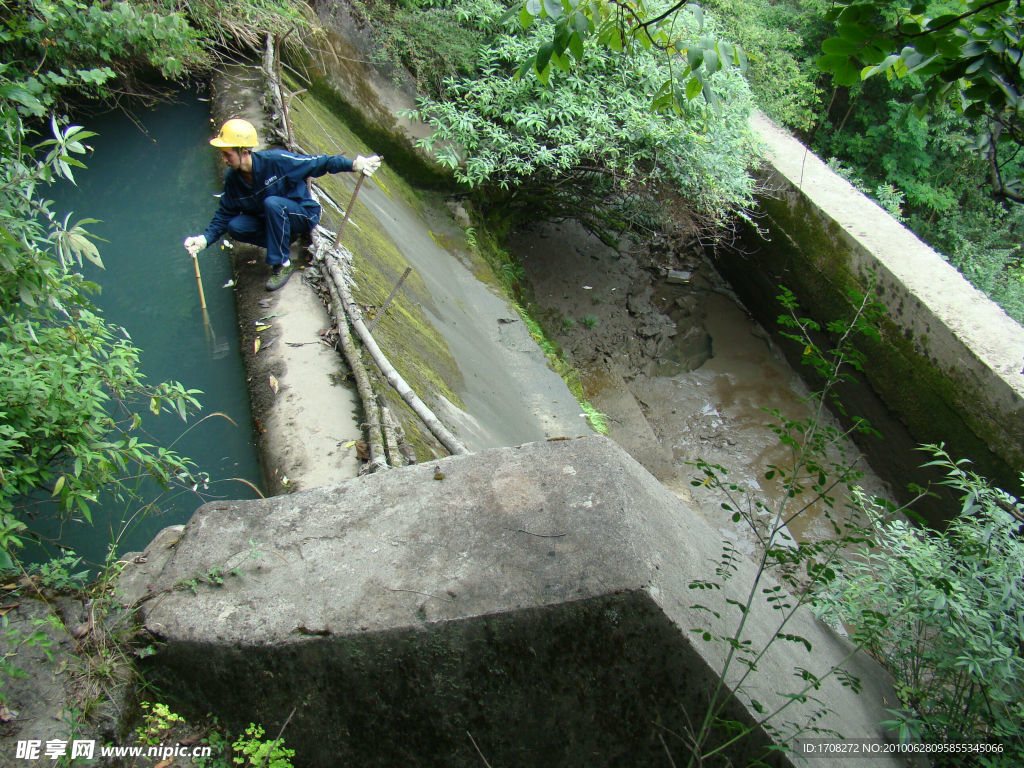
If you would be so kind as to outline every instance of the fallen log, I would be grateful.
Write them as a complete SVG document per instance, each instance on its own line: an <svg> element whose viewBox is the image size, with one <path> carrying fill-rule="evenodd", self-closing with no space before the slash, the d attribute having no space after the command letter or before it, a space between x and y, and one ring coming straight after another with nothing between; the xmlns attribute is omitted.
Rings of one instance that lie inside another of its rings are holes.
<svg viewBox="0 0 1024 768"><path fill-rule="evenodd" d="M319 227L314 233L314 245L317 255L325 266L328 276L339 296L342 307L354 331L385 378L444 447L453 455L465 454L469 452L412 389L404 379L395 369L367 329L359 309L351 295L345 275L341 268L342 260L339 254L341 247L323 242L324 235Z"/></svg>

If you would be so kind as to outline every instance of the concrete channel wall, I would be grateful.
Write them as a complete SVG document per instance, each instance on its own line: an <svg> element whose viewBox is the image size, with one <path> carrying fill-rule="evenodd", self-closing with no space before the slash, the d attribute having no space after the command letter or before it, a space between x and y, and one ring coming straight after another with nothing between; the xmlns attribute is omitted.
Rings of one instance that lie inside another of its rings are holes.
<svg viewBox="0 0 1024 768"><path fill-rule="evenodd" d="M863 289L874 274L876 299L887 309L879 340L864 340L865 377L890 412L906 425L914 443L944 442L955 457L969 457L982 472L1012 488L1024 461L1024 329L966 280L950 264L778 126L759 114L752 119L751 128L766 146L766 161L760 179L769 192L763 196L757 224L767 236L746 238L747 253L724 270L750 305L762 304L758 314L769 328L780 310L774 300L780 283L795 292L805 313L822 323L847 317L853 308L845 292L851 287Z"/></svg>

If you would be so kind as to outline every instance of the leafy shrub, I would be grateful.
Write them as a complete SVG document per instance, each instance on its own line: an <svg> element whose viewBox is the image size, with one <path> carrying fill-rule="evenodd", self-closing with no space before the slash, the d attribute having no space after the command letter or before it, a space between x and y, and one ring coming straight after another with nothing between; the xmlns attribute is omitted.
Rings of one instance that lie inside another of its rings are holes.
<svg viewBox="0 0 1024 768"><path fill-rule="evenodd" d="M826 616L850 627L851 638L871 653L894 674L902 708L891 711L901 740L943 744L1000 744L1004 752L985 756L938 753L932 756L943 765L976 764L1016 766L1024 762L1024 743L1019 726L1024 718L1024 548L1019 529L1024 515L1024 505L951 459L940 446L926 446L936 457L930 464L946 470L945 483L958 491L964 506L943 533L895 520L887 521L876 504L863 500L874 521L874 538L836 569L838 576L818 598L818 609Z"/></svg>
<svg viewBox="0 0 1024 768"><path fill-rule="evenodd" d="M377 33L377 45L373 58L378 64L389 65L400 64L415 78L418 86L426 93L436 95L441 91L444 78L451 76L475 76L477 53L485 38L484 31L466 24L474 3L460 4L449 2L395 3L376 2L368 6L360 6L366 16L372 20Z"/></svg>
<svg viewBox="0 0 1024 768"><path fill-rule="evenodd" d="M497 193L505 190L532 218L548 216L561 204L560 214L588 216L605 201L628 196L628 189L667 185L711 221L720 222L751 203L752 181L746 170L753 154L746 123L751 97L738 70L724 70L714 76L722 107L717 111L700 102L691 102L683 114L653 112L649 106L668 75L664 55L638 49L626 59L598 46L588 48L580 64L544 85L532 77L516 78L517 69L543 44L549 25L535 24L528 33L503 28L480 53L478 74L474 79L447 77L440 99L421 98L414 115L434 126L435 134L420 144L435 151L440 162L453 170L459 181Z"/></svg>
<svg viewBox="0 0 1024 768"><path fill-rule="evenodd" d="M830 28L823 15L825 4L817 0L791 0L780 2L766 0L706 0L704 5L727 35L743 46L750 62L747 76L758 105L770 116L803 136L809 134L819 122L821 113L825 108L826 84L813 59L820 53L820 44L828 35Z"/></svg>
<svg viewBox="0 0 1024 768"><path fill-rule="evenodd" d="M142 439L140 410L172 410L183 417L198 405L194 393L174 382L146 384L137 364L139 354L122 329L109 325L91 308L90 295L98 288L78 274L85 258L102 267L98 251L82 226L91 222L58 216L42 195L47 185L59 179L72 182L93 134L56 115L65 92L104 97L116 76L144 62L173 77L202 60L195 33L176 12L161 13L124 3L89 4L68 0L17 3L0 21L0 36L11 63L0 65L0 280L0 374L6 385L0 420L0 568L9 568L26 532L24 519L52 501L63 515L88 517L102 487L127 492L135 476L152 476L165 485L191 473L192 463Z"/></svg>
<svg viewBox="0 0 1024 768"><path fill-rule="evenodd" d="M233 745L234 755L232 759L233 764L247 768L292 768L291 758L295 755L295 750L284 747L284 740L280 738L274 739L265 739L265 730L261 726L250 723L243 736L239 737Z"/></svg>
<svg viewBox="0 0 1024 768"><path fill-rule="evenodd" d="M157 703L142 702L140 706L143 712L143 724L136 728L136 736L141 743L152 746L160 745L166 740L172 728L185 722L185 718L171 711L167 704L158 702Z"/></svg>

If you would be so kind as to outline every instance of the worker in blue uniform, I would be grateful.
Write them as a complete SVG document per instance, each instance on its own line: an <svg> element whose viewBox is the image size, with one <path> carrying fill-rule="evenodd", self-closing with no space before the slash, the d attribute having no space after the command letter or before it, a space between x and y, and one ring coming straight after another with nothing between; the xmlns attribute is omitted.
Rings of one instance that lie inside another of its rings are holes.
<svg viewBox="0 0 1024 768"><path fill-rule="evenodd" d="M184 247L192 257L226 233L236 240L266 248L266 259L272 273L266 284L267 290L274 291L285 285L294 269L289 258L290 245L299 237L310 232L319 222L321 208L312 198L305 179L340 172L358 172L370 177L379 167L382 160L377 156L349 158L329 155L308 156L277 149L257 151L258 137L255 127L244 119L230 119L209 143L220 150L223 161L228 167L219 206L209 225L202 234L185 238Z"/></svg>

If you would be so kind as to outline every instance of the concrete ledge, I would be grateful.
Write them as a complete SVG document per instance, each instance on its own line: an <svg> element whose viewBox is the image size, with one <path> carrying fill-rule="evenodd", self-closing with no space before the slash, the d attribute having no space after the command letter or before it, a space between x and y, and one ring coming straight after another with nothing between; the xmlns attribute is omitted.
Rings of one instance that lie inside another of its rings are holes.
<svg viewBox="0 0 1024 768"><path fill-rule="evenodd" d="M480 765L468 732L493 765L665 765L663 737L679 760L684 751L671 733L701 714L726 647L698 639L695 630L714 629L694 602L745 598L753 570L747 561L719 592L689 589L692 579L713 579L722 538L618 447L603 437L589 437L490 450L357 478L342 484L264 500L208 503L189 521L173 556L151 585L169 592L142 605L145 627L164 642L151 664L167 690L197 702L236 726L256 720L275 733L295 707L287 732L302 765ZM803 666L819 674L846 656L846 643L802 612L785 629L810 641L813 654L797 643L778 643L760 662L748 692L768 708L796 687L795 669ZM852 737L880 737L883 697L894 700L880 668L860 656L849 666L865 685L860 697L830 678L816 695L833 711L817 723ZM778 616L759 605L748 622L755 645L770 635ZM197 582L194 590L179 588L217 565L239 570L219 587ZM820 708L811 702L782 719L798 720ZM724 602L715 603L725 617L736 619ZM733 716L746 721L751 715L738 706Z"/></svg>
<svg viewBox="0 0 1024 768"><path fill-rule="evenodd" d="M921 442L945 440L959 454L985 464L979 450L982 445L1010 468L1000 474L1012 482L1024 464L1024 338L1024 329L963 278L958 271L883 210L834 173L799 142L762 115L752 118L752 129L766 144L769 164L763 179L778 195L762 200L774 241L755 256L773 263L813 316L830 319L840 312L837 300L851 276L863 283L870 270L878 276L878 297L888 309L891 325L883 330L885 347L870 348L867 375L873 386Z"/></svg>

